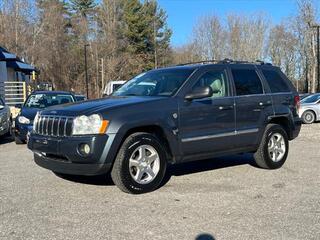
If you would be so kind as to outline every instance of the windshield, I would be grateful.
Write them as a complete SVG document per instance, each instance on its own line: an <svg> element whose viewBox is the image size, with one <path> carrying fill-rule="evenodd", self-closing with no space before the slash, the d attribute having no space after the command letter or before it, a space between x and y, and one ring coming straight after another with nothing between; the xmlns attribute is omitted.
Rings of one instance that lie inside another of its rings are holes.
<svg viewBox="0 0 320 240"><path fill-rule="evenodd" d="M31 108L46 108L52 106L74 102L73 96L72 95L60 94L33 94L31 95L30 95L25 104L24 107Z"/></svg>
<svg viewBox="0 0 320 240"><path fill-rule="evenodd" d="M318 101L319 99L320 101L320 95L313 95L309 96L305 98L300 102L302 103L313 103Z"/></svg>
<svg viewBox="0 0 320 240"><path fill-rule="evenodd" d="M113 96L171 96L175 93L191 74L193 71L193 69L167 69L165 70L151 71L139 75L126 83L113 93Z"/></svg>

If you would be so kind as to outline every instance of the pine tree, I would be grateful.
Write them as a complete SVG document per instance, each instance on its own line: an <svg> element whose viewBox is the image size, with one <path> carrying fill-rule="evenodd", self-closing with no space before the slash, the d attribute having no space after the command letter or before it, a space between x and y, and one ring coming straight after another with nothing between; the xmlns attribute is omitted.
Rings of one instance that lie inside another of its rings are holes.
<svg viewBox="0 0 320 240"><path fill-rule="evenodd" d="M122 16L123 24L122 28L120 31L120 33L127 43L126 49L129 53L134 54L140 54L147 53L148 38L149 32L148 34L149 29L148 22L145 18L143 10L142 5L139 0L132 0L128 1L124 0L122 1L123 7L123 12Z"/></svg>
<svg viewBox="0 0 320 240"><path fill-rule="evenodd" d="M149 41L151 44L150 50L153 56L153 67L156 68L160 66L166 65L168 63L169 59L168 55L170 51L170 39L172 35L172 31L169 28L167 24L167 16L164 10L159 7L156 0L148 0L144 2L145 13L146 17L149 22L148 26L150 27L149 33L152 33L149 37Z"/></svg>
<svg viewBox="0 0 320 240"><path fill-rule="evenodd" d="M96 6L96 4L94 0L70 0L72 10L81 15L82 17L87 18L87 17Z"/></svg>
<svg viewBox="0 0 320 240"><path fill-rule="evenodd" d="M167 17L163 9L159 8L157 2L153 0L149 0L142 3L138 0L129 0L131 1L122 0L122 25L120 33L125 42L125 51L132 55L135 55L144 61L140 63L142 66L141 70L148 70L166 64L168 59L169 46L170 42L171 32L166 23Z"/></svg>

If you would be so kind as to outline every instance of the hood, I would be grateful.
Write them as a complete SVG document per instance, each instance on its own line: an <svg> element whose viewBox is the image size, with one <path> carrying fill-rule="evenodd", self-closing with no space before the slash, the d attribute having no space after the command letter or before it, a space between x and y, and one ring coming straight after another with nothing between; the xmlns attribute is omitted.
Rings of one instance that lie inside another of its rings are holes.
<svg viewBox="0 0 320 240"><path fill-rule="evenodd" d="M81 102L55 106L48 108L41 113L47 115L54 115L73 116L86 115L95 113L99 113L112 108L118 107L146 102L155 101L160 99L164 99L164 97L138 97L134 96L126 97L120 97L113 96L106 98L102 99L98 99Z"/></svg>
<svg viewBox="0 0 320 240"><path fill-rule="evenodd" d="M23 116L27 118L32 121L33 121L38 111L41 111L41 109L37 108L22 108L20 114L20 116Z"/></svg>

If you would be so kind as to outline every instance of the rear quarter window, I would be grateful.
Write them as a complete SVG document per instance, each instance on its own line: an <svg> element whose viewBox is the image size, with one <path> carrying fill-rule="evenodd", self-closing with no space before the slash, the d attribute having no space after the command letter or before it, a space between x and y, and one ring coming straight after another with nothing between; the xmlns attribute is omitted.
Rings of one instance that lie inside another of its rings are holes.
<svg viewBox="0 0 320 240"><path fill-rule="evenodd" d="M290 92L290 89L285 79L283 79L281 75L276 71L272 70L262 70L262 72L269 86L272 93L289 92Z"/></svg>
<svg viewBox="0 0 320 240"><path fill-rule="evenodd" d="M263 94L263 89L262 84L259 77L254 69L233 69L232 72L233 77L237 95L239 96L244 95Z"/></svg>

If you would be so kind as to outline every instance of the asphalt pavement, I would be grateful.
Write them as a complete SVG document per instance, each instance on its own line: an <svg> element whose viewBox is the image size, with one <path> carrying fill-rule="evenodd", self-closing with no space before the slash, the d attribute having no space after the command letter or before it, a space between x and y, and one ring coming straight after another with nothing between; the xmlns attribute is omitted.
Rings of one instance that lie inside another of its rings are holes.
<svg viewBox="0 0 320 240"><path fill-rule="evenodd" d="M168 176L159 190L144 195L131 195L123 193L115 187L108 176L63 178L45 169L38 167L33 161L32 153L23 145L16 145L8 139L0 139L0 239L131 239L262 239L320 239L320 123L311 125L304 125L300 136L290 143L290 152L286 164L279 170L265 170L255 167L250 154L232 156L178 165L170 168Z"/></svg>

